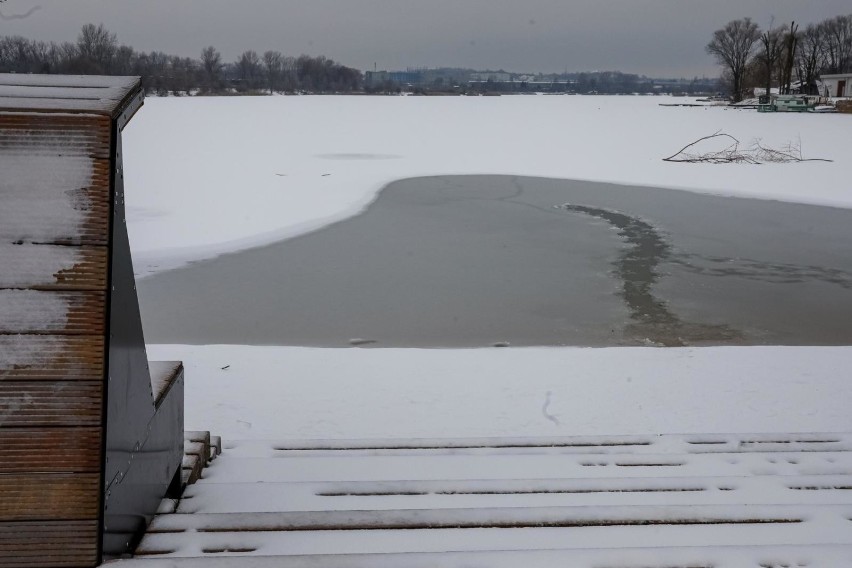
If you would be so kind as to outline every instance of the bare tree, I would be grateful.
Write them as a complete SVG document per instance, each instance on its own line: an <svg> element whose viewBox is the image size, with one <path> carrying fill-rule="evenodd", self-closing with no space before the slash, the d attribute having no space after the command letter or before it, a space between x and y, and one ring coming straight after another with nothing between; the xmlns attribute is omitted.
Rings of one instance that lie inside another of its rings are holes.
<svg viewBox="0 0 852 568"><path fill-rule="evenodd" d="M833 40L834 30L834 22L830 19L820 23L819 27L822 38L822 53L824 65L821 71L828 74L837 73L839 68L838 63L838 49L836 44Z"/></svg>
<svg viewBox="0 0 852 568"><path fill-rule="evenodd" d="M92 73L101 73L108 74L112 72L112 65L118 46L115 34L110 32L101 24L97 26L90 23L83 26L77 40L78 54L84 66L92 66Z"/></svg>
<svg viewBox="0 0 852 568"><path fill-rule="evenodd" d="M76 58L78 54L77 45L71 42L64 42L57 47L61 53L62 58L67 62Z"/></svg>
<svg viewBox="0 0 852 568"><path fill-rule="evenodd" d="M132 47L121 45L116 51L113 66L113 71L119 75L129 75L133 74L133 64L136 57L135 51Z"/></svg>
<svg viewBox="0 0 852 568"><path fill-rule="evenodd" d="M262 68L260 59L257 53L253 50L248 50L242 54L236 63L236 67L238 71L242 84L246 90L253 90L259 86L262 73Z"/></svg>
<svg viewBox="0 0 852 568"><path fill-rule="evenodd" d="M296 74L296 58L292 56L285 56L283 60L282 81L282 89L286 91L292 91L296 89L298 85Z"/></svg>
<svg viewBox="0 0 852 568"><path fill-rule="evenodd" d="M785 32L782 42L782 51L780 76L781 92L784 94L791 94L792 86L792 77L799 40L798 26L792 21L789 31Z"/></svg>
<svg viewBox="0 0 852 568"><path fill-rule="evenodd" d="M178 96L182 94L190 94L192 87L195 84L197 64L192 58L182 58L178 56L169 56L170 88L173 95Z"/></svg>
<svg viewBox="0 0 852 568"><path fill-rule="evenodd" d="M279 82L283 70L284 58L280 52L271 50L264 53L263 58L264 69L270 94L274 93Z"/></svg>
<svg viewBox="0 0 852 568"><path fill-rule="evenodd" d="M205 86L208 91L215 91L221 89L223 84L223 80L222 75L223 67L221 55L213 46L208 46L202 50L201 58L202 68L204 75Z"/></svg>
<svg viewBox="0 0 852 568"><path fill-rule="evenodd" d="M845 16L837 16L831 20L830 33L828 41L834 44L837 54L836 73L844 73L852 69L852 14Z"/></svg>
<svg viewBox="0 0 852 568"><path fill-rule="evenodd" d="M20 36L4 37L0 42L0 59L3 63L5 70L22 73L32 72L31 65L31 42L25 38Z"/></svg>
<svg viewBox="0 0 852 568"><path fill-rule="evenodd" d="M163 52L153 51L148 55L148 71L149 87L155 91L160 96L168 94L169 70L169 55Z"/></svg>
<svg viewBox="0 0 852 568"><path fill-rule="evenodd" d="M714 32L713 39L706 45L706 50L709 54L714 56L719 64L724 66L731 76L732 82L733 97L735 102L742 100L743 76L752 53L753 48L759 37L758 25L753 23L750 18L730 21L724 28Z"/></svg>
<svg viewBox="0 0 852 568"><path fill-rule="evenodd" d="M783 42L784 32L783 28L778 27L769 29L760 35L760 48L757 57L761 62L764 67L765 73L765 92L768 96L771 92L773 73L782 55L783 49Z"/></svg>
<svg viewBox="0 0 852 568"><path fill-rule="evenodd" d="M824 72L831 74L844 72L849 69L852 64L852 15L847 16L839 16L826 20L819 24L823 38L823 52L825 59L825 65Z"/></svg>
<svg viewBox="0 0 852 568"><path fill-rule="evenodd" d="M824 66L824 50L822 30L821 26L811 24L806 27L805 31L799 34L799 48L796 53L796 65L798 78L802 85L803 92L810 94L817 94L817 80L820 69Z"/></svg>

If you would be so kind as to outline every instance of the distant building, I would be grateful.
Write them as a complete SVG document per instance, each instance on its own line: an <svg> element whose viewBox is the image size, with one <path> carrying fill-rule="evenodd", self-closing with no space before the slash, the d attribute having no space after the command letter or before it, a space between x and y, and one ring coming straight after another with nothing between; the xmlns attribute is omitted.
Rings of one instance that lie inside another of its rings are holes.
<svg viewBox="0 0 852 568"><path fill-rule="evenodd" d="M414 86L420 85L423 81L422 72L409 70L407 71L365 71L365 85L367 88L378 87L384 87L392 84L399 87Z"/></svg>
<svg viewBox="0 0 852 568"><path fill-rule="evenodd" d="M388 83L389 79L389 73L386 71L365 71L365 85L367 88L380 86Z"/></svg>
<svg viewBox="0 0 852 568"><path fill-rule="evenodd" d="M422 81L421 73L416 71L392 71L388 73L390 81L399 85L419 85Z"/></svg>
<svg viewBox="0 0 852 568"><path fill-rule="evenodd" d="M823 85L820 94L824 96L833 97L852 97L852 73L847 73L843 74L836 74L822 75L821 80Z"/></svg>
<svg viewBox="0 0 852 568"><path fill-rule="evenodd" d="M486 82L503 83L512 81L512 74L505 72L475 72L470 74L470 82Z"/></svg>

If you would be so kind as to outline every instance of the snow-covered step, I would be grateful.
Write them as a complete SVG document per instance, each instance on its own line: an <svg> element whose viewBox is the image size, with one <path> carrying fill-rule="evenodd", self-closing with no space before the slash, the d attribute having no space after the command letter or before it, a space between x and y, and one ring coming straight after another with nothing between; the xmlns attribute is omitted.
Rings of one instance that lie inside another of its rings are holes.
<svg viewBox="0 0 852 568"><path fill-rule="evenodd" d="M379 566L608 566L661 568L675 566L839 566L852 557L852 443L846 434L743 435L708 436L600 437L518 440L458 440L242 441L228 443L221 457L211 464L197 484L190 486L173 513L156 516L139 548L136 562L143 566L196 566L193 559L231 566Z"/></svg>
<svg viewBox="0 0 852 568"><path fill-rule="evenodd" d="M710 505L664 505L660 506L598 506L450 509L423 509L368 511L313 511L303 512L192 514L159 515L149 526L147 534L193 532L276 532L318 530L393 530L455 528L519 528L654 525L793 524L819 519L841 526L852 540L852 505L791 506L767 505L724 506Z"/></svg>
<svg viewBox="0 0 852 568"><path fill-rule="evenodd" d="M466 552L444 551L436 553L332 554L313 555L255 556L236 557L226 552L210 552L194 558L165 558L143 557L122 561L120 565L127 568L385 568L452 568L585 567L656 568L687 567L702 568L833 567L849 566L852 555L852 545L823 544L799 546L781 545L759 546L684 546L660 549L630 547L602 549L548 549L528 551L497 550Z"/></svg>
<svg viewBox="0 0 852 568"><path fill-rule="evenodd" d="M490 454L420 454L402 455L284 456L269 458L239 458L219 460L205 472L205 483L269 483L273 482L411 480L478 479L484 480L537 479L599 479L675 477L736 477L786 475L814 476L821 475L844 475L852 473L852 453L845 452L717 454L687 454L637 455L630 454L578 455L529 454L495 450Z"/></svg>
<svg viewBox="0 0 852 568"><path fill-rule="evenodd" d="M538 527L521 525L516 528L501 528L365 530L323 530L255 531L250 530L152 534L147 536L136 553L140 555L186 557L221 554L242 555L298 555L388 553L413 553L457 551L579 549L595 548L608 549L629 547L659 549L682 547L763 546L834 544L852 545L852 532L843 518L833 516L811 522L768 524L637 525L557 527Z"/></svg>
<svg viewBox="0 0 852 568"><path fill-rule="evenodd" d="M178 513L202 513L412 509L434 508L510 507L641 505L751 505L852 504L852 487L845 476L773 476L758 477L631 478L611 479L462 480L425 481L330 482L199 484L188 487L179 506Z"/></svg>
<svg viewBox="0 0 852 568"><path fill-rule="evenodd" d="M669 454L810 452L852 451L852 435L845 433L820 433L774 434L762 433L758 434L660 435L655 436L557 437L481 438L437 439L422 438L407 439L311 440L288 440L284 441L246 440L229 443L228 452L239 457L272 457L286 455L400 455L408 453L427 454L442 454L489 455L496 451L517 453L550 454Z"/></svg>

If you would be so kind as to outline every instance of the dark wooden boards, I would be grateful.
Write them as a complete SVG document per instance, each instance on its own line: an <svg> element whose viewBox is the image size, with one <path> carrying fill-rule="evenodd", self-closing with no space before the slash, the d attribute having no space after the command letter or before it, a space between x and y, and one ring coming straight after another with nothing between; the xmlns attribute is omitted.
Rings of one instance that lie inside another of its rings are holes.
<svg viewBox="0 0 852 568"><path fill-rule="evenodd" d="M138 77L45 76L0 74L0 566L95 566L105 558L130 552L171 484L179 484L183 442L183 367L176 362L157 383L157 395L153 394L138 305L124 210L121 131L144 100Z"/></svg>
<svg viewBox="0 0 852 568"><path fill-rule="evenodd" d="M98 560L100 541L104 401L111 215L113 124L110 114L129 92L123 82L114 86L95 80L0 75L0 324L0 566L94 566ZM66 106L66 113L39 112L43 110L56 111ZM75 92L90 98L68 98Z"/></svg>

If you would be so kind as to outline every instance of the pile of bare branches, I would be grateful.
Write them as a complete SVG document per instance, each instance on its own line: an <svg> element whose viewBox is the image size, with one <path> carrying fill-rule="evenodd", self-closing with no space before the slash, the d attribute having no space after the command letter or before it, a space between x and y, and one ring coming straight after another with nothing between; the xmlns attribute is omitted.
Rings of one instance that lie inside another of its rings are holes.
<svg viewBox="0 0 852 568"><path fill-rule="evenodd" d="M832 160L816 158L803 158L800 141L790 142L779 148L773 148L763 145L760 139L754 140L749 147L742 148L739 140L729 134L718 131L711 135L703 137L689 144L671 156L662 159L669 162L706 163L720 164L725 163L739 163L754 164L816 161L831 162ZM700 143L715 139L724 141L728 145L712 150L703 150L698 147Z"/></svg>

